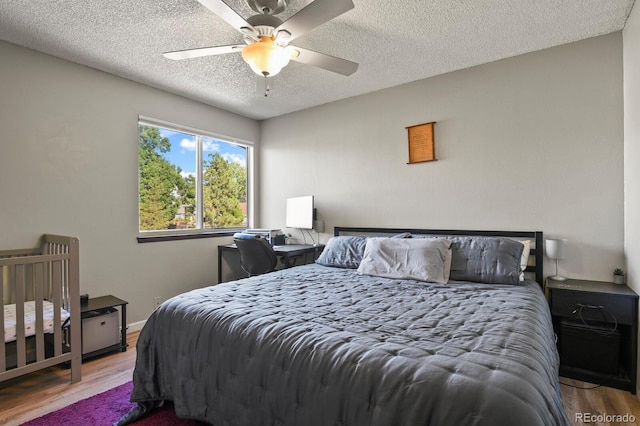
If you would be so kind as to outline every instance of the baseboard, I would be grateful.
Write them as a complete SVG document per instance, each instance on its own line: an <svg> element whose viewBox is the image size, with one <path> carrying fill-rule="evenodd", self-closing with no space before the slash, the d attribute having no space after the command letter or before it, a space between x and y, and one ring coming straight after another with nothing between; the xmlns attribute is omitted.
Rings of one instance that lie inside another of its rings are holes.
<svg viewBox="0 0 640 426"><path fill-rule="evenodd" d="M142 329L146 322L146 320L128 324L127 329L127 334L140 331Z"/></svg>

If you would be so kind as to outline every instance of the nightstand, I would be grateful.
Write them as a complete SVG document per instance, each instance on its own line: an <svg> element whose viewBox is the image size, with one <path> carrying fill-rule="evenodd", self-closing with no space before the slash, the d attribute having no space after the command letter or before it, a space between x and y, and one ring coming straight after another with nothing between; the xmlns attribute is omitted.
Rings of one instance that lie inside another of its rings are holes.
<svg viewBox="0 0 640 426"><path fill-rule="evenodd" d="M636 394L638 322L638 295L627 286L604 282L569 279L565 281L557 281L549 279L547 285L550 307L561 360L560 372L561 376L625 390Z"/></svg>
<svg viewBox="0 0 640 426"><path fill-rule="evenodd" d="M93 298L89 298L87 304L81 304L82 330L82 352L83 360L98 355L117 350L125 352L127 347L126 334L126 306L128 302L111 295Z"/></svg>

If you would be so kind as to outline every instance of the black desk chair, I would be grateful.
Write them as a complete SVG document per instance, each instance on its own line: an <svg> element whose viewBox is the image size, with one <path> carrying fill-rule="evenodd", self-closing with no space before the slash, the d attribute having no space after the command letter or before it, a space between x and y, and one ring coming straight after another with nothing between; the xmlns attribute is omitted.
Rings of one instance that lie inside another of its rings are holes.
<svg viewBox="0 0 640 426"><path fill-rule="evenodd" d="M278 261L277 257L272 247L266 239L260 238L250 234L244 234L240 235L234 235L234 241L240 253L240 260L242 269L250 276L260 275L266 273L274 271Z"/></svg>

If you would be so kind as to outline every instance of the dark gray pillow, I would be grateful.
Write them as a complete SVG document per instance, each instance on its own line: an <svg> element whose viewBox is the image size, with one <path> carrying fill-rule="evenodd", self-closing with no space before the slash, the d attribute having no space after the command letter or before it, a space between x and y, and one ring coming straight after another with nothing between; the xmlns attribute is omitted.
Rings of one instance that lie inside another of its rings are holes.
<svg viewBox="0 0 640 426"><path fill-rule="evenodd" d="M452 261L450 275L450 280L517 285L520 283L520 265L522 253L524 247L522 243L508 238L494 237L480 237L470 236L468 237L447 237L452 243Z"/></svg>
<svg viewBox="0 0 640 426"><path fill-rule="evenodd" d="M366 244L366 237L360 236L335 236L330 238L321 254L315 262L321 265L344 268L357 269L362 259Z"/></svg>

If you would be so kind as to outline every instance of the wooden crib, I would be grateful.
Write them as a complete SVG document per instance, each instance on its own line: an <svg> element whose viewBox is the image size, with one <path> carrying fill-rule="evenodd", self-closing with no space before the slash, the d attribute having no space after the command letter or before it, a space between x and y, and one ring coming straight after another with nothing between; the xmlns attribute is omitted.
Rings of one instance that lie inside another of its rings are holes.
<svg viewBox="0 0 640 426"><path fill-rule="evenodd" d="M71 383L81 381L81 321L79 283L79 240L74 237L51 235L42 235L38 248L30 249L0 250L0 324L4 325L5 344L0 350L0 382L62 363L71 363Z"/></svg>

